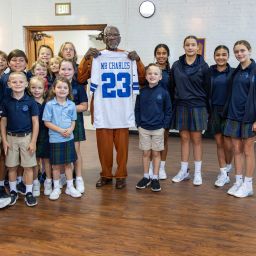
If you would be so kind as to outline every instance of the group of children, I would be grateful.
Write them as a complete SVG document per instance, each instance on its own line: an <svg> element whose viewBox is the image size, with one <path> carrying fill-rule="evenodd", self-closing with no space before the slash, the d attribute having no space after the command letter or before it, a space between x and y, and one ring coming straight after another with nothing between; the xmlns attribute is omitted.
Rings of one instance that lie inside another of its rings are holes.
<svg viewBox="0 0 256 256"><path fill-rule="evenodd" d="M215 185L221 187L230 182L228 175L232 168L231 162L234 158L236 178L234 185L228 190L228 194L238 197L246 197L253 194L252 179L255 165L254 152L254 145L256 126L256 91L255 79L256 63L250 58L251 46L246 40L236 41L233 51L240 64L235 70L228 65L229 49L223 45L218 46L214 52L215 65L209 67L202 56L198 55L198 42L195 36L185 37L183 47L186 53L170 67L169 61L170 51L166 44L158 44L153 52L157 62L149 64L146 68L146 82L136 99L135 110L135 118L139 133L139 146L143 153L144 176L136 185L136 189L143 189L151 185L151 190L156 192L162 190L158 179L166 179L165 163L168 149L168 136L170 127L179 131L181 143L181 166L179 172L172 178L172 182L180 182L190 178L188 162L191 142L192 146L195 166L193 184L197 186L202 184L201 168L202 164L202 131L209 129L214 134L217 146L217 153L220 169ZM0 163L0 208L15 204L18 198L18 193L25 195L25 202L29 207L37 204L36 197L40 196L40 183L38 179L39 165L45 170L44 193L52 200L58 200L66 177L67 186L65 193L73 197L81 197L85 190L82 175L82 158L80 150L80 142L85 140L83 113L88 107L88 100L84 85L78 83L76 78L77 64L76 50L72 43L66 42L61 47L58 57L54 57L52 49L46 45L39 47L38 58L30 70L26 73L27 57L22 50L14 50L7 55L0 51L0 84L1 130L3 150ZM8 169L8 175L10 194L6 193L4 185L5 165ZM74 187L73 171L76 175ZM243 157L246 163L243 167Z"/></svg>
<svg viewBox="0 0 256 256"><path fill-rule="evenodd" d="M83 112L87 110L88 102L85 85L79 84L76 79L77 66L76 62L77 58L74 44L67 42L61 46L59 57L53 57L53 51L49 46L43 45L39 48L37 60L30 70L26 73L27 58L24 52L17 49L10 52L8 56L4 53L0 52L2 66L2 75L0 81L1 128L3 152L1 160L0 181L0 207L2 208L8 205L14 205L18 198L18 194L24 195L25 202L29 206L37 205L36 197L40 196L40 183L38 179L39 165L44 170L46 177L44 184L44 193L52 200L57 200L61 193L62 186L67 184L65 193L75 198L81 197L85 190L82 174L82 159L80 149L80 142L85 140L85 131L83 117ZM4 182L7 167L10 193L5 192ZM8 64L9 71L5 72ZM75 183L72 179L75 174Z"/></svg>
<svg viewBox="0 0 256 256"><path fill-rule="evenodd" d="M232 169L232 161L234 157L235 173L235 182L227 192L230 195L241 198L253 195L253 189L252 182L255 165L254 146L256 126L256 84L255 80L256 66L254 60L250 58L251 50L250 44L244 40L237 41L234 45L233 49L235 56L239 63L236 69L231 68L228 63L229 55L229 49L224 45L217 46L214 52L215 65L209 67L201 55L198 55L198 42L196 36L189 36L184 39L183 47L185 52L170 68L168 59L170 52L168 46L164 44L157 45L154 52L157 64L150 64L146 69L146 85L141 90L136 102L135 113L140 139L140 147L143 151L144 176L135 187L142 190L150 185L153 192L162 190L158 179L166 179L165 164L167 148L167 141L169 128L179 130L181 145L181 166L179 172L172 178L172 182L180 182L190 178L188 162L190 153L190 142L192 146L194 159L194 174L193 183L196 187L202 184L201 170L202 166L202 131L209 129L214 136L217 146L217 153L220 170L214 186L221 187L230 182L229 173ZM165 88L168 93L164 93L159 87Z"/></svg>

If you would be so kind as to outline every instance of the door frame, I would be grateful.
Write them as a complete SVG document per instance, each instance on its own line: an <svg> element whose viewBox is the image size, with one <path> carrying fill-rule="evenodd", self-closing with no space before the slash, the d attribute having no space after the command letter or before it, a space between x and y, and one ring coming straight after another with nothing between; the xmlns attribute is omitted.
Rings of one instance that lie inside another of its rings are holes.
<svg viewBox="0 0 256 256"><path fill-rule="evenodd" d="M103 31L107 24L95 24L91 25L52 25L32 26L23 26L25 35L25 50L26 54L28 57L28 65L29 69L31 67L33 63L32 59L36 59L35 52L35 45L32 37L34 32L51 31L64 31L85 30L98 30Z"/></svg>

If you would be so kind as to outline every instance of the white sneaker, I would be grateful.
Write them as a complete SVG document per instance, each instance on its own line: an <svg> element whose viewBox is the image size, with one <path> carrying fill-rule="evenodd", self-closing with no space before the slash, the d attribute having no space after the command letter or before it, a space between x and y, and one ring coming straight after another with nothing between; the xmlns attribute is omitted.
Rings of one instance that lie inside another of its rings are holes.
<svg viewBox="0 0 256 256"><path fill-rule="evenodd" d="M7 197L5 198L0 198L0 209L5 207L9 205L11 201L11 197Z"/></svg>
<svg viewBox="0 0 256 256"><path fill-rule="evenodd" d="M227 192L229 195L233 195L233 197L235 193L243 183L244 182L238 182L240 183L235 182L233 185Z"/></svg>
<svg viewBox="0 0 256 256"><path fill-rule="evenodd" d="M44 184L44 195L49 196L52 192L52 182L49 182L45 181Z"/></svg>
<svg viewBox="0 0 256 256"><path fill-rule="evenodd" d="M229 173L233 170L233 166L232 164L230 168L225 167L227 168L227 173Z"/></svg>
<svg viewBox="0 0 256 256"><path fill-rule="evenodd" d="M72 186L69 188L67 187L65 191L66 194L72 196L70 197L78 198L82 196L82 195L77 189L76 190L74 186Z"/></svg>
<svg viewBox="0 0 256 256"><path fill-rule="evenodd" d="M61 189L59 188L54 188L51 193L49 197L50 200L55 200L59 199L59 197L61 193Z"/></svg>
<svg viewBox="0 0 256 256"><path fill-rule="evenodd" d="M76 185L76 190L78 190L81 194L84 193L85 189L84 183L83 179L76 179L75 183Z"/></svg>
<svg viewBox="0 0 256 256"><path fill-rule="evenodd" d="M149 178L152 179L153 177L153 165L152 161L150 161L149 170Z"/></svg>
<svg viewBox="0 0 256 256"><path fill-rule="evenodd" d="M185 171L185 172L182 170L180 170L175 177L172 178L172 181L176 183L180 182L184 180L190 179L190 176L188 171Z"/></svg>
<svg viewBox="0 0 256 256"><path fill-rule="evenodd" d="M230 179L229 176L228 176L226 171L221 171L219 175L217 176L217 180L215 182L215 186L220 187L224 186L226 184L230 183Z"/></svg>
<svg viewBox="0 0 256 256"><path fill-rule="evenodd" d="M159 178L160 180L164 180L167 179L167 175L165 169L166 168L160 168L159 171Z"/></svg>
<svg viewBox="0 0 256 256"><path fill-rule="evenodd" d="M65 186L67 183L66 175L61 175L60 180L60 188L64 188L62 187Z"/></svg>
<svg viewBox="0 0 256 256"><path fill-rule="evenodd" d="M195 172L194 174L193 185L197 186L202 185L202 179L201 172Z"/></svg>
<svg viewBox="0 0 256 256"><path fill-rule="evenodd" d="M242 185L237 189L233 195L236 197L240 198L249 197L247 196L252 196L253 194L253 190L251 187L251 191L250 189L249 191L246 185L246 183L242 183Z"/></svg>
<svg viewBox="0 0 256 256"><path fill-rule="evenodd" d="M34 197L39 197L40 195L40 183L38 180L38 182L34 184L33 182L33 184L32 193Z"/></svg>

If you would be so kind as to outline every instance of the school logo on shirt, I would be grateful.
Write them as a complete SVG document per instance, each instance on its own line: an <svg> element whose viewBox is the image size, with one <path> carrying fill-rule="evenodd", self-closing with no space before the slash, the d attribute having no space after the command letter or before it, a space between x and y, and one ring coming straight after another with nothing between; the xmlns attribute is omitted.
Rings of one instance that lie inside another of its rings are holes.
<svg viewBox="0 0 256 256"><path fill-rule="evenodd" d="M28 109L28 105L24 105L22 108L22 110L25 111L23 112L28 111L29 107Z"/></svg>
<svg viewBox="0 0 256 256"><path fill-rule="evenodd" d="M76 95L77 93L77 89L73 89L72 92L73 95Z"/></svg>
<svg viewBox="0 0 256 256"><path fill-rule="evenodd" d="M158 94L157 96L157 100L162 100L162 94Z"/></svg>

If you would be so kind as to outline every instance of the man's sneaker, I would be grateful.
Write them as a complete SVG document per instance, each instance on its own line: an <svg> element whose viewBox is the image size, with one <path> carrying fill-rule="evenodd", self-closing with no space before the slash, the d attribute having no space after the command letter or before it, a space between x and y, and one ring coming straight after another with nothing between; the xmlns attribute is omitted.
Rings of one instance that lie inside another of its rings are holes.
<svg viewBox="0 0 256 256"><path fill-rule="evenodd" d="M37 205L37 201L36 199L31 192L28 192L25 196L25 198L24 199L27 206L32 207L36 205Z"/></svg>
<svg viewBox="0 0 256 256"><path fill-rule="evenodd" d="M152 161L150 161L149 170L149 176L151 180L153 176L153 165Z"/></svg>
<svg viewBox="0 0 256 256"><path fill-rule="evenodd" d="M137 183L136 188L139 189L143 189L149 186L151 182L151 180L147 178L144 177Z"/></svg>
<svg viewBox="0 0 256 256"><path fill-rule="evenodd" d="M157 192L161 191L161 187L158 179L152 179L151 184L151 189L153 192Z"/></svg>
<svg viewBox="0 0 256 256"><path fill-rule="evenodd" d="M17 189L18 193L22 194L20 195L25 195L26 193L26 187L24 183L23 182L22 180L21 182L17 184Z"/></svg>
<svg viewBox="0 0 256 256"><path fill-rule="evenodd" d="M59 197L61 193L61 189L59 188L54 188L50 194L49 199L51 200L55 200L59 199Z"/></svg>
<svg viewBox="0 0 256 256"><path fill-rule="evenodd" d="M67 187L65 191L66 194L72 196L70 197L78 198L82 196L82 194L76 189L74 188L76 187L70 186L72 187Z"/></svg>
<svg viewBox="0 0 256 256"><path fill-rule="evenodd" d="M235 193L243 183L244 182L235 182L231 188L227 191L228 194L234 196Z"/></svg>
<svg viewBox="0 0 256 256"><path fill-rule="evenodd" d="M49 196L52 192L52 182L47 182L45 179L44 184L44 195Z"/></svg>
<svg viewBox="0 0 256 256"><path fill-rule="evenodd" d="M252 196L253 194L253 189L251 189L249 190L246 185L246 183L243 183L234 193L233 195L236 197L240 198L249 197L247 196Z"/></svg>
<svg viewBox="0 0 256 256"><path fill-rule="evenodd" d="M76 179L75 182L76 186L76 190L78 190L82 195L84 193L85 189L84 183L83 179Z"/></svg>
<svg viewBox="0 0 256 256"><path fill-rule="evenodd" d="M11 200L11 201L9 205L14 205L18 199L18 193L14 191L12 191L10 192Z"/></svg>
<svg viewBox="0 0 256 256"><path fill-rule="evenodd" d="M181 182L181 181L190 179L190 176L188 170L184 172L185 171L181 170L177 173L177 175L172 178L172 181L176 183Z"/></svg>
<svg viewBox="0 0 256 256"><path fill-rule="evenodd" d="M33 196L35 197L39 197L40 195L40 183L38 180L38 182L34 184L33 182L33 187L32 192L33 190Z"/></svg>
<svg viewBox="0 0 256 256"><path fill-rule="evenodd" d="M8 194L7 194L4 186L0 186L0 208L3 208L10 204L11 200L11 196Z"/></svg>
<svg viewBox="0 0 256 256"><path fill-rule="evenodd" d="M230 183L230 179L229 176L228 176L226 171L221 171L217 178L217 180L215 182L215 186L220 187L224 186L226 184Z"/></svg>
<svg viewBox="0 0 256 256"><path fill-rule="evenodd" d="M60 180L60 188L64 188L62 187L65 186L67 184L66 175L61 175Z"/></svg>
<svg viewBox="0 0 256 256"><path fill-rule="evenodd" d="M161 168L160 166L159 173L159 178L160 180L164 180L167 179L167 175L165 169L166 168Z"/></svg>
<svg viewBox="0 0 256 256"><path fill-rule="evenodd" d="M201 172L195 172L194 174L193 185L198 186L202 185L202 179Z"/></svg>

